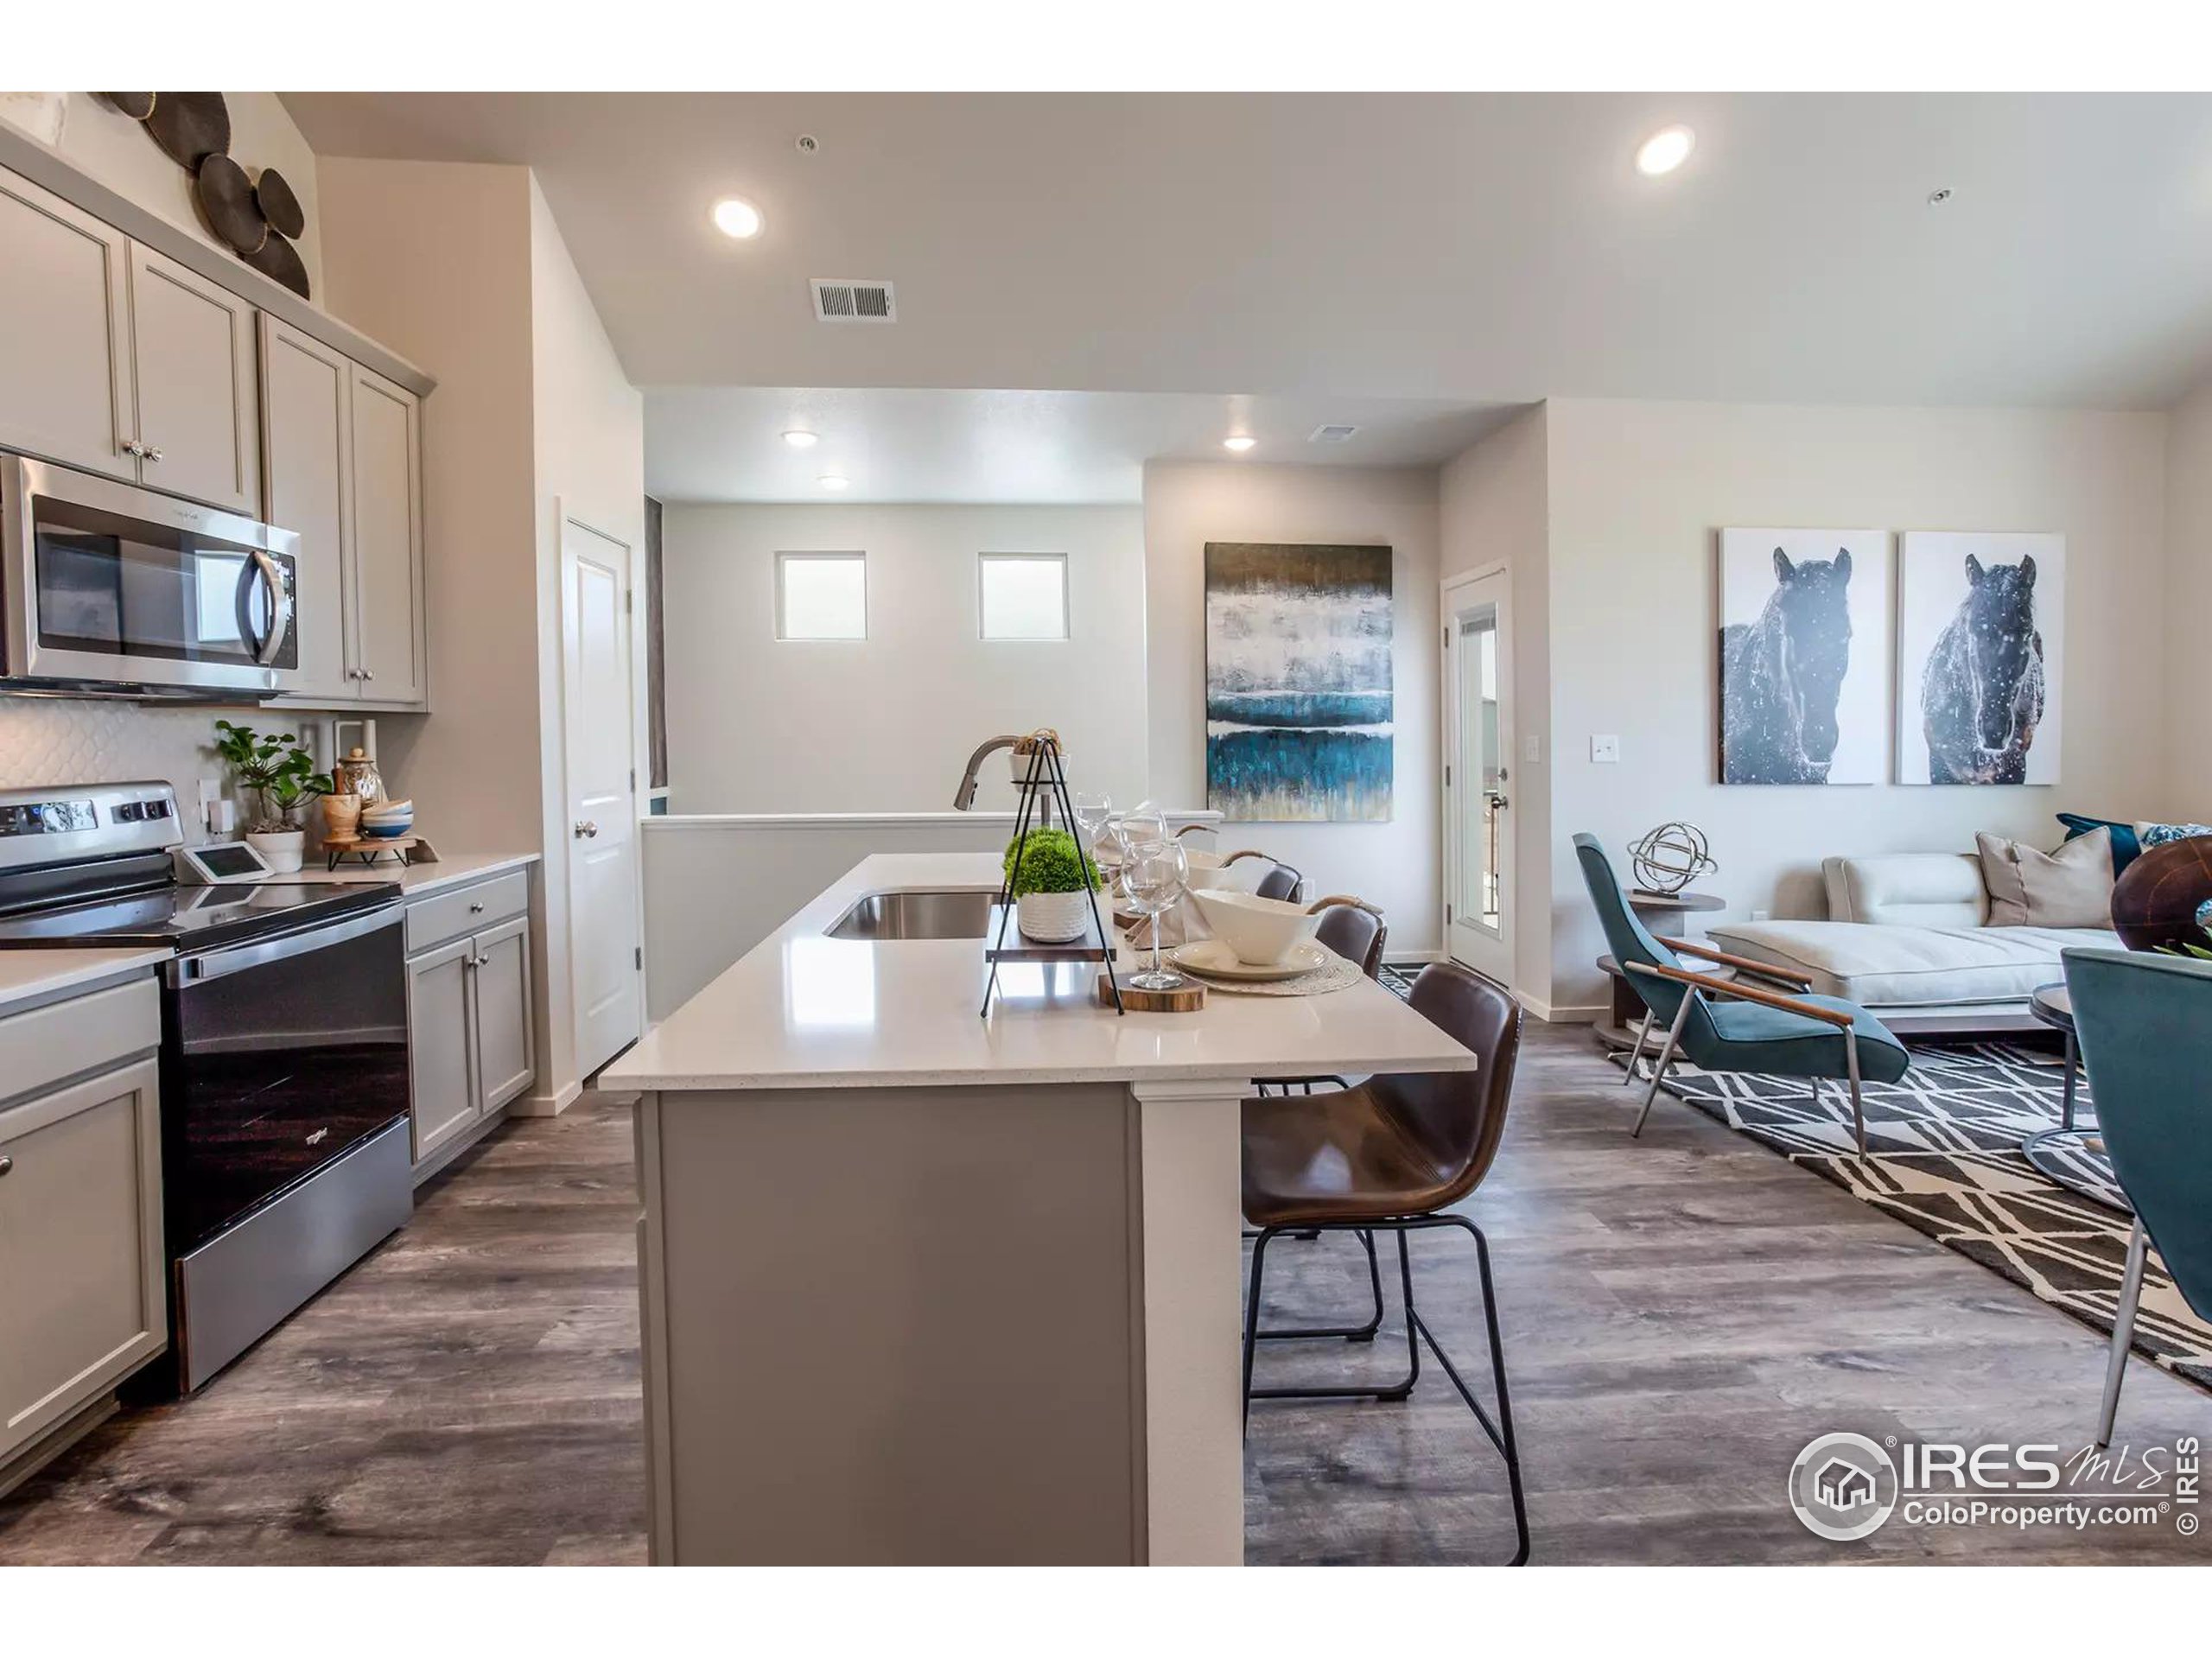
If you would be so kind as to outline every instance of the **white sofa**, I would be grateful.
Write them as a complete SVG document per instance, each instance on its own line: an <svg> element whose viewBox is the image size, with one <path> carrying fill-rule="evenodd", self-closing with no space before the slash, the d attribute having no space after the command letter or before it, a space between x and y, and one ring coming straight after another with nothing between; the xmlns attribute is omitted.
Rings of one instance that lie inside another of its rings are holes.
<svg viewBox="0 0 2212 1659"><path fill-rule="evenodd" d="M1824 860L1829 919L1717 923L1707 932L1718 949L1808 975L1814 990L1858 1002L1900 1033L1935 1033L2018 1029L2034 1025L2026 1006L2033 989L2063 978L2059 952L2075 944L2120 948L2120 939L2108 930L1988 925L1990 900L1975 855L1909 854Z"/></svg>

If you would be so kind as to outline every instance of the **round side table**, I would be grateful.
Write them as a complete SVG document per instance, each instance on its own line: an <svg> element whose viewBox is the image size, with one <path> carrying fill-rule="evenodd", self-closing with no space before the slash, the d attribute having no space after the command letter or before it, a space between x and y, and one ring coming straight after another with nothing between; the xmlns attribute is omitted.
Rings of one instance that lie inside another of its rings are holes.
<svg viewBox="0 0 2212 1659"><path fill-rule="evenodd" d="M2077 1084L2080 1069L2078 1037L2068 987L2059 982L2038 988L2030 996L2030 1012L2036 1020L2061 1032L2064 1038L2064 1075L2060 1126L2028 1136L2020 1148L2032 1166L2056 1184L2123 1215L2133 1213L2113 1174L2101 1135L2094 1129L2077 1129L2075 1125Z"/></svg>

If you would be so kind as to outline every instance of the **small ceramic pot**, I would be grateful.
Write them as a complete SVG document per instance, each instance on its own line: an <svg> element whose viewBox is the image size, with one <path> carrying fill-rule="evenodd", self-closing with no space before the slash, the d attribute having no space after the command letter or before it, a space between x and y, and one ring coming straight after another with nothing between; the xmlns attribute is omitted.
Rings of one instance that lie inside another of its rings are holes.
<svg viewBox="0 0 2212 1659"><path fill-rule="evenodd" d="M295 829L278 832L248 832L244 839L258 852L273 874L299 873L303 865L305 831Z"/></svg>
<svg viewBox="0 0 2212 1659"><path fill-rule="evenodd" d="M1040 944L1065 944L1082 938L1088 928L1089 907L1087 893L1079 890L1064 893L1032 893L1020 895L1017 900L1017 925L1022 936Z"/></svg>
<svg viewBox="0 0 2212 1659"><path fill-rule="evenodd" d="M356 836L363 803L359 796L348 793L330 795L323 798L321 808L325 836L328 838L343 838Z"/></svg>

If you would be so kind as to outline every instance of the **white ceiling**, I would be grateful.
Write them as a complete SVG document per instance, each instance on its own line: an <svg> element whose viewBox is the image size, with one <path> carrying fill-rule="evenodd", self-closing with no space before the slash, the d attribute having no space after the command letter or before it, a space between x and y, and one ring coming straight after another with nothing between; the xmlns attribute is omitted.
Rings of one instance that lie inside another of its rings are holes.
<svg viewBox="0 0 2212 1659"><path fill-rule="evenodd" d="M1575 395L1772 401L2145 406L2170 401L2212 354L2212 99L2202 95L1635 94L285 94L319 153L520 162L533 166L631 377L639 385L997 387L1331 395L1494 403ZM810 318L808 276L892 278L900 319L890 327L820 325ZM1638 177L1629 159L1643 136L1678 120L1699 133L1688 165L1662 181ZM759 203L767 227L757 242L733 243L709 228L709 204L732 193Z"/></svg>
<svg viewBox="0 0 2212 1659"><path fill-rule="evenodd" d="M658 388L645 394L646 479L649 493L665 501L781 501L1135 503L1141 500L1142 462L1155 458L1230 461L1221 439L1236 432L1258 440L1243 459L1255 464L1431 465L1453 456L1514 412L1514 407L1357 398L1218 397L1197 394L894 389ZM1316 426L1353 423L1360 430L1341 444L1309 442ZM817 434L813 448L791 449L780 435L797 427ZM817 481L824 473L847 477L850 488L832 493Z"/></svg>

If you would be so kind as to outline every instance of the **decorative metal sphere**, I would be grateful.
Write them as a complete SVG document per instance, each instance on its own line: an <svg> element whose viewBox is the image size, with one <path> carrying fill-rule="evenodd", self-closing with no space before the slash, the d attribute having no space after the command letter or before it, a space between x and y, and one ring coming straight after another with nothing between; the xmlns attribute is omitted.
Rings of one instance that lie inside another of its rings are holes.
<svg viewBox="0 0 2212 1659"><path fill-rule="evenodd" d="M1670 896L1681 893L1697 876L1715 871L1719 867L1710 855L1706 835L1695 826L1682 821L1662 823L1630 844L1630 851L1637 888L1645 892Z"/></svg>

